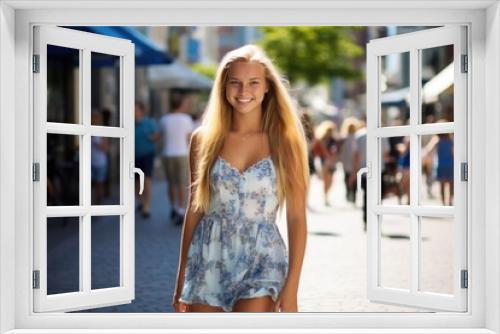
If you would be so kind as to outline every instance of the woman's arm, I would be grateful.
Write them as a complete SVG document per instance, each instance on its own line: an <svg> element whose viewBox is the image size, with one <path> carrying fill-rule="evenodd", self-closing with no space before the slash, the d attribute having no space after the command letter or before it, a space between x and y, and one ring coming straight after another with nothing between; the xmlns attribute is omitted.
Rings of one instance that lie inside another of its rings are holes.
<svg viewBox="0 0 500 334"><path fill-rule="evenodd" d="M289 251L289 263L288 274L283 288L276 306L276 311L289 312L298 312L297 297L299 283L306 246L307 233L306 210L306 192L294 195L299 198L287 198L287 203L297 203L293 205L286 205L287 209L287 224Z"/></svg>
<svg viewBox="0 0 500 334"><path fill-rule="evenodd" d="M197 162L196 155L199 139L199 131L194 131L189 146L189 159L190 181L188 205L185 216L182 230L180 248L178 269L175 289L174 294L173 306L178 310L178 299L180 296L184 282L184 278L186 259L193 232L203 215L203 213L194 211L192 203L193 199L193 184L195 180L195 175Z"/></svg>
<svg viewBox="0 0 500 334"><path fill-rule="evenodd" d="M434 135L424 148L422 150L422 156L424 159L428 157L432 154L433 154L436 148L439 141L439 137L436 135Z"/></svg>

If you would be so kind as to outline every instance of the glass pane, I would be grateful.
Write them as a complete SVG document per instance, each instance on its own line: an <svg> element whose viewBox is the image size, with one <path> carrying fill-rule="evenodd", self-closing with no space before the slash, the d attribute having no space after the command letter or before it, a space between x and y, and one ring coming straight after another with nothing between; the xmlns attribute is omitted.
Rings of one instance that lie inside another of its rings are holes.
<svg viewBox="0 0 500 334"><path fill-rule="evenodd" d="M385 215L380 217L380 230L381 234L380 241L380 258L381 260L380 283L382 287L406 289L409 290L410 286L410 267L411 263L410 250L410 217L406 215Z"/></svg>
<svg viewBox="0 0 500 334"><path fill-rule="evenodd" d="M91 52L91 102L92 114L91 125L96 125L120 127L120 57L117 56Z"/></svg>
<svg viewBox="0 0 500 334"><path fill-rule="evenodd" d="M79 291L79 265L80 261L79 256L79 227L80 217L58 217L56 218L47 218L47 294L55 294Z"/></svg>
<svg viewBox="0 0 500 334"><path fill-rule="evenodd" d="M410 80L409 61L411 59L408 52L385 55L380 57L380 81L379 81L381 105L380 127L405 125L409 124L410 112L409 106L410 100L410 95L409 84Z"/></svg>
<svg viewBox="0 0 500 334"><path fill-rule="evenodd" d="M120 216L95 216L91 218L91 266L92 270L91 279L91 289L97 289L115 287L120 286Z"/></svg>
<svg viewBox="0 0 500 334"><path fill-rule="evenodd" d="M92 192L91 205L118 205L121 203L120 198L120 138L114 138L91 136L91 170Z"/></svg>
<svg viewBox="0 0 500 334"><path fill-rule="evenodd" d="M422 168L421 170L420 205L438 205L453 206L454 184L454 138L453 134L439 134L437 135L425 135L421 136L422 158L421 164Z"/></svg>
<svg viewBox="0 0 500 334"><path fill-rule="evenodd" d="M454 221L452 217L440 218L435 218L421 217L421 282L420 291L433 292L449 294L453 294L453 259Z"/></svg>
<svg viewBox="0 0 500 334"><path fill-rule="evenodd" d="M47 206L53 206L76 205L80 205L79 178L79 159L80 137L75 135L47 134Z"/></svg>
<svg viewBox="0 0 500 334"><path fill-rule="evenodd" d="M80 50L51 45L47 45L47 122L74 123L80 123L80 117L79 98L80 94L79 73L79 64Z"/></svg>
<svg viewBox="0 0 500 334"><path fill-rule="evenodd" d="M434 123L440 121L453 122L454 118L454 54L453 45L443 46L425 49L421 49L421 73L422 85L421 89L422 97L422 106L421 123Z"/></svg>
<svg viewBox="0 0 500 334"><path fill-rule="evenodd" d="M408 137L399 137L379 138L379 144L380 150L379 150L381 166L380 189L380 203L387 205L409 205L410 196L410 138Z"/></svg>

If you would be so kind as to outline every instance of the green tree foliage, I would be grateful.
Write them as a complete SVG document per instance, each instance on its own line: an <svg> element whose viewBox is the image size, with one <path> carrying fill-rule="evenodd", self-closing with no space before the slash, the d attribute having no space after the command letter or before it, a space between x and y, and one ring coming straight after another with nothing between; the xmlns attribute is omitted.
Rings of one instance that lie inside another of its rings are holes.
<svg viewBox="0 0 500 334"><path fill-rule="evenodd" d="M213 80L215 79L216 69L217 71L217 65L206 65L199 63L190 66L191 70L197 73L205 76L208 77Z"/></svg>
<svg viewBox="0 0 500 334"><path fill-rule="evenodd" d="M270 27L260 27L264 37L258 42L279 68L288 78L291 83L303 79L312 85L322 82L328 81L333 77L341 77L345 79L361 79L361 70L355 67L354 58L362 56L364 52L363 48L355 43L354 31L361 29L357 27L302 26L283 27L274 26Z"/></svg>

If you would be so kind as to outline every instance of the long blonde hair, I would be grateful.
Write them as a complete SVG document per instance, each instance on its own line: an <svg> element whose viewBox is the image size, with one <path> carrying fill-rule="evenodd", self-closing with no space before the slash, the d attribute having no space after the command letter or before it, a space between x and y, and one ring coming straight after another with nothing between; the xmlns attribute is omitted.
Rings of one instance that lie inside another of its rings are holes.
<svg viewBox="0 0 500 334"><path fill-rule="evenodd" d="M262 103L263 120L262 125L262 131L268 135L272 160L277 170L279 206L282 207L288 193L298 200L300 192L306 193L308 185L309 175L307 159L307 146L303 128L299 117L294 109L291 99L275 67L260 47L253 45L246 45L225 54L219 65L201 127L199 145L196 154L197 165L195 181L191 186L194 193L193 208L197 211L207 211L210 203L210 176L212 167L219 154L226 136L231 129L232 117L232 108L226 99L225 90L228 70L234 62L256 62L263 65L269 89Z"/></svg>
<svg viewBox="0 0 500 334"><path fill-rule="evenodd" d="M316 138L320 140L324 140L328 138L326 137L329 136L328 132L330 131L330 136L335 137L336 125L333 121L327 120L325 120L320 123L316 129L315 134Z"/></svg>

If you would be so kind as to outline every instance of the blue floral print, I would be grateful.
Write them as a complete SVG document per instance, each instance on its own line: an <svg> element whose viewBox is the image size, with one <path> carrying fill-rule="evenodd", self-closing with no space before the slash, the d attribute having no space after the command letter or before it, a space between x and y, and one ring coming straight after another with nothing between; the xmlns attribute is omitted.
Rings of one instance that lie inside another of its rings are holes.
<svg viewBox="0 0 500 334"><path fill-rule="evenodd" d="M215 161L211 174L211 202L208 210L194 230L187 257L183 290L180 297L180 301L188 304L199 303L222 307L224 311L230 312L238 299L262 297L268 295L276 301L285 281L288 268L288 256L285 243L275 222L278 208L278 201L275 170L271 157L268 156L241 172L221 157Z"/></svg>

